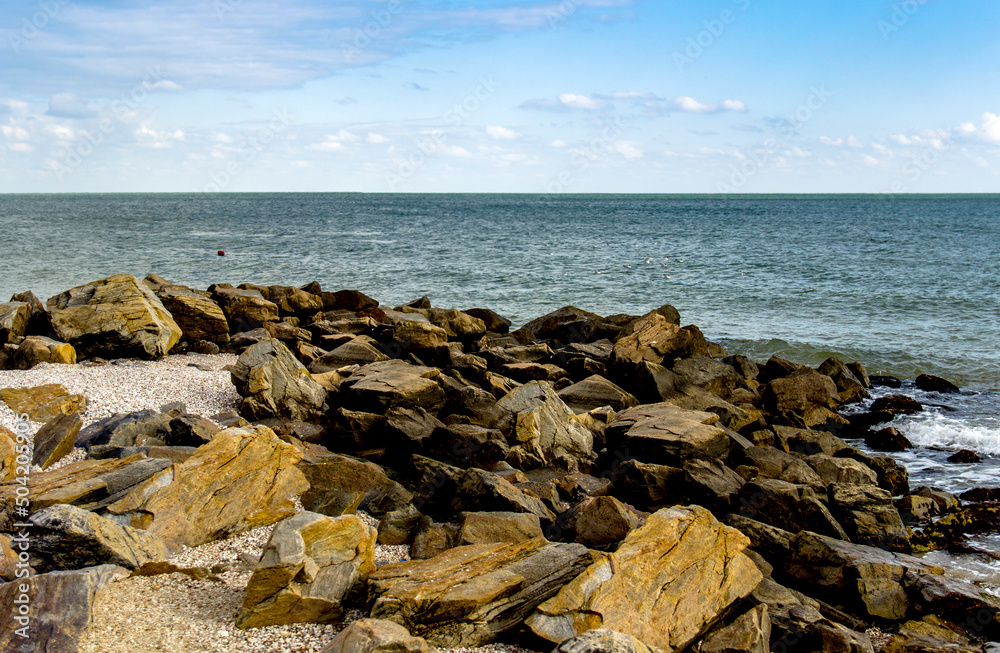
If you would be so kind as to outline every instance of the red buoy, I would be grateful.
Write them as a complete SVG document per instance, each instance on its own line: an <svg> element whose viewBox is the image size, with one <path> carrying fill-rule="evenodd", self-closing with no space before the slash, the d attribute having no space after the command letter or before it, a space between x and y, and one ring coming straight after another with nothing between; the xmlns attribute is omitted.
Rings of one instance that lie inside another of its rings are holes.
<svg viewBox="0 0 1000 653"><path fill-rule="evenodd" d="M217 254L221 257L221 256L225 256L225 252L222 250L218 250Z"/></svg>

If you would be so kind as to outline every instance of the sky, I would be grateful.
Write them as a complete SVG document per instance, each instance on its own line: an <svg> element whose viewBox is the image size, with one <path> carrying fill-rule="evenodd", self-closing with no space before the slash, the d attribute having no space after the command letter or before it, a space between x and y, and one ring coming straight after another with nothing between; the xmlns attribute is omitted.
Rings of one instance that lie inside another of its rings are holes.
<svg viewBox="0 0 1000 653"><path fill-rule="evenodd" d="M703 2L672 0L132 0L0 0L0 192L349 192L688 193L939 193L1000 191L1000 6L995 0L813 0L711 0Z"/></svg>

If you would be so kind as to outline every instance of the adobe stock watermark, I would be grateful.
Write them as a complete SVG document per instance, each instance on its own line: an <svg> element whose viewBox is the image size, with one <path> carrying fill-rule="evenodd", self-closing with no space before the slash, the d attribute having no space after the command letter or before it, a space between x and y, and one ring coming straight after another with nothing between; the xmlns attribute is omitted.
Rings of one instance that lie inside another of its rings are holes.
<svg viewBox="0 0 1000 653"><path fill-rule="evenodd" d="M233 12L243 4L245 0L214 0L214 8L217 15L220 20L225 20L227 16Z"/></svg>
<svg viewBox="0 0 1000 653"><path fill-rule="evenodd" d="M384 178L391 192L396 192L400 185L415 174L415 172L446 147L448 136L443 130L435 130L416 142L416 149L397 161L395 171L385 171ZM492 75L481 76L474 91L445 111L441 117L452 127L460 127L482 107L483 103L490 99L501 85Z"/></svg>
<svg viewBox="0 0 1000 653"><path fill-rule="evenodd" d="M922 7L928 4L930 0L903 0L893 4L893 10L891 16L887 19L881 19L877 22L877 26L882 36L884 41L889 41L892 36L907 24L914 15L919 12Z"/></svg>
<svg viewBox="0 0 1000 653"><path fill-rule="evenodd" d="M890 192L896 194L908 192L910 184L917 184L928 171L940 161L942 154L953 147L954 141L951 135L944 135L937 144L931 143L915 154L914 158L906 163L902 169L902 175L893 180L890 186Z"/></svg>
<svg viewBox="0 0 1000 653"><path fill-rule="evenodd" d="M679 73L683 73L686 67L694 63L722 37L728 27L737 21L739 14L730 9L723 9L716 18L703 21L704 29L687 39L686 47L681 51L674 51L673 60ZM751 5L751 0L732 0L732 2L740 12L745 12Z"/></svg>
<svg viewBox="0 0 1000 653"><path fill-rule="evenodd" d="M716 186L719 193L736 193L767 165L783 146L783 141L795 135L800 127L811 120L819 110L826 106L833 97L834 93L826 89L825 85L811 87L809 96L805 102L784 117L782 124L776 129L778 136L766 138L761 144L743 153L742 162L738 167L735 163L730 165L731 171L728 181L719 181Z"/></svg>
<svg viewBox="0 0 1000 653"><path fill-rule="evenodd" d="M602 129L599 135L591 139L583 149L573 152L570 158L571 167L564 169L557 174L555 179L544 183L545 191L550 194L556 194L563 193L576 182L576 171L589 167L595 162L606 156L612 151L615 144L619 139L625 128L622 118L617 114L608 119L601 117Z"/></svg>
<svg viewBox="0 0 1000 653"><path fill-rule="evenodd" d="M64 6L68 4L68 0L41 0L36 5L37 9L29 16L23 16L20 30L8 33L8 40L12 50L19 54L29 41L37 37L59 13Z"/></svg>
<svg viewBox="0 0 1000 653"><path fill-rule="evenodd" d="M102 117L98 122L96 130L82 130L83 137L68 151L61 162L57 162L52 170L58 181L62 182L66 174L72 173L105 142L110 135L116 131L118 125L129 112L139 107L164 80L159 66L147 67L145 77L128 93L123 95L110 104L111 116Z"/></svg>
<svg viewBox="0 0 1000 653"><path fill-rule="evenodd" d="M14 515L16 520L11 529L16 533L9 544L17 554L17 560L15 564L15 579L16 585L11 618L18 626L14 631L17 636L28 639L31 619L31 584L25 580L31 576L30 531L32 524L27 520L30 516L30 490L29 486L33 438L30 432L29 415L20 413L15 429L16 440L15 447L15 502Z"/></svg>
<svg viewBox="0 0 1000 653"><path fill-rule="evenodd" d="M355 28L351 43L341 43L341 51L346 61L350 63L356 62L363 50L368 47L382 35L383 30L389 27L395 18L403 9L403 0L388 0L381 9L373 9L369 12L372 19L366 23L363 27Z"/></svg>
<svg viewBox="0 0 1000 653"><path fill-rule="evenodd" d="M244 173L257 159L275 140L277 136L283 132L291 125L292 117L285 109L275 109L268 123L254 132L250 137L243 136L238 146L239 161L233 160L228 161L223 167L209 174L210 181L203 186L202 191L208 193L225 191L235 179Z"/></svg>

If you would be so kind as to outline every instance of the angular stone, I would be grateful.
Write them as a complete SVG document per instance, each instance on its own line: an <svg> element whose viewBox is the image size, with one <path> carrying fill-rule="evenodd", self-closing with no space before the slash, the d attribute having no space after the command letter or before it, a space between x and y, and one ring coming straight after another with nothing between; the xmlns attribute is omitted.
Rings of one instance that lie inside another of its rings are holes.
<svg viewBox="0 0 1000 653"><path fill-rule="evenodd" d="M502 316L490 309L480 308L474 308L463 311L467 314L483 321L487 330L491 332L504 334L509 332L509 329L512 324L510 320Z"/></svg>
<svg viewBox="0 0 1000 653"><path fill-rule="evenodd" d="M805 461L771 446L756 446L734 452L729 463L748 466L757 469L759 479L776 479L796 484L807 485L816 489L823 489L826 483Z"/></svg>
<svg viewBox="0 0 1000 653"><path fill-rule="evenodd" d="M282 442L267 426L249 428L233 428L220 432L210 443L199 448L194 456L154 475L107 508L110 513L120 516L120 521L160 536L170 544L194 546L252 528L273 523L294 513L292 498L300 495L309 487L303 475L295 466L303 456L294 446Z"/></svg>
<svg viewBox="0 0 1000 653"><path fill-rule="evenodd" d="M203 340L220 344L228 343L230 339L230 327L222 308L213 300L202 294L183 287L173 286L157 291L156 295L181 329L184 337L190 341Z"/></svg>
<svg viewBox="0 0 1000 653"><path fill-rule="evenodd" d="M568 529L574 541L592 548L607 546L621 541L632 531L644 522L645 516L610 495L601 497L587 497L568 512L560 516L556 526ZM549 534L550 539L559 539L564 536L558 533Z"/></svg>
<svg viewBox="0 0 1000 653"><path fill-rule="evenodd" d="M170 420L169 425L169 433L164 444L168 446L186 446L197 447L210 442L221 429L215 423L200 416L187 413L184 413Z"/></svg>
<svg viewBox="0 0 1000 653"><path fill-rule="evenodd" d="M430 308L427 313L431 323L445 330L448 336L455 338L468 339L483 335L487 329L484 321L463 312L453 309Z"/></svg>
<svg viewBox="0 0 1000 653"><path fill-rule="evenodd" d="M743 478L718 460L695 459L684 462L682 467L684 471L685 491L696 504L705 506L722 514L728 511L733 497L737 494L744 483Z"/></svg>
<svg viewBox="0 0 1000 653"><path fill-rule="evenodd" d="M313 380L304 366L295 358L284 344L277 340L271 339L253 346L240 356L230 374L238 392L243 398L240 408L241 413L251 419L258 420L274 417L305 421L319 417L324 411L327 394L326 390Z"/></svg>
<svg viewBox="0 0 1000 653"><path fill-rule="evenodd" d="M90 357L96 355L153 359L165 356L180 339L183 332L160 301L147 286L132 275L119 274L71 289L48 300L47 307L51 316L53 328L60 339L73 345L82 356Z"/></svg>
<svg viewBox="0 0 1000 653"><path fill-rule="evenodd" d="M649 362L659 364L696 352L690 350L700 333L695 334L691 327L680 327L658 313L651 313L643 318L635 325L631 334L621 338L615 343L611 359L615 364Z"/></svg>
<svg viewBox="0 0 1000 653"><path fill-rule="evenodd" d="M451 505L456 511L500 511L534 514L547 524L555 520L555 516L540 499L519 489L498 475L474 468L465 471L457 480Z"/></svg>
<svg viewBox="0 0 1000 653"><path fill-rule="evenodd" d="M913 448L913 444L894 427L887 427L876 432L865 435L865 444L870 448L876 451L893 452L904 451Z"/></svg>
<svg viewBox="0 0 1000 653"><path fill-rule="evenodd" d="M748 595L763 577L750 559L742 553L748 543L747 538L734 529L722 525L704 508L693 506L685 509L674 508L661 510L649 517L645 525L631 532L616 552L602 557L567 585L553 598L540 605L525 623L536 635L553 642L561 642L593 628L600 627L631 635L667 653L683 650L724 615L729 606Z"/></svg>
<svg viewBox="0 0 1000 653"><path fill-rule="evenodd" d="M385 565L369 577L369 598L372 603L371 617L388 619L401 624L410 632L438 646L459 647L476 647L490 642L520 624L528 614L586 568L592 559L586 548L577 544L550 544L540 538L523 543L474 545L451 549L431 559Z"/></svg>
<svg viewBox="0 0 1000 653"><path fill-rule="evenodd" d="M715 425L720 420L716 414L687 410L665 402L631 408L617 415L606 431L609 449L627 450L632 456L647 462L676 464L690 459L701 458L713 459L725 457L729 450L730 439L725 430Z"/></svg>
<svg viewBox="0 0 1000 653"><path fill-rule="evenodd" d="M620 411L638 405L638 401L634 396L600 375L593 375L584 380L561 390L557 394L568 406L576 412L585 412L603 406L609 406L616 411Z"/></svg>
<svg viewBox="0 0 1000 653"><path fill-rule="evenodd" d="M981 653L983 649L957 633L936 617L929 615L920 621L907 621L901 625L898 632L882 649L882 653Z"/></svg>
<svg viewBox="0 0 1000 653"><path fill-rule="evenodd" d="M26 335L32 312L30 306L24 302L9 302L0 304L0 344L17 342Z"/></svg>
<svg viewBox="0 0 1000 653"><path fill-rule="evenodd" d="M322 653L436 653L437 649L429 645L423 638L411 636L405 628L393 622L385 620L365 618L351 623L343 630L323 649Z"/></svg>
<svg viewBox="0 0 1000 653"><path fill-rule="evenodd" d="M277 306L281 315L308 315L324 311L324 303L322 297L299 288L288 286L273 285L267 287L265 296Z"/></svg>
<svg viewBox="0 0 1000 653"><path fill-rule="evenodd" d="M328 623L338 620L343 615L345 598L356 584L363 581L375 570L374 559L376 531L353 514L332 518L310 512L301 512L277 524L248 583L243 604L236 621L236 626L243 629L295 623Z"/></svg>
<svg viewBox="0 0 1000 653"><path fill-rule="evenodd" d="M1000 600L984 592L971 582L936 574L919 574L909 573L904 580L904 584L909 591L915 610L919 614L932 614L959 625L969 632L994 642L1000 641Z"/></svg>
<svg viewBox="0 0 1000 653"><path fill-rule="evenodd" d="M413 498L412 494L398 483L390 479L379 466L371 462L334 453L307 451L303 459L297 466L309 484L309 488L301 497L302 504L306 510L330 516L349 514L362 510L376 517L407 506Z"/></svg>
<svg viewBox="0 0 1000 653"><path fill-rule="evenodd" d="M830 486L829 493L831 511L843 526L853 542L896 551L908 552L910 548L908 532L895 505L889 492L871 484L867 485L836 483Z"/></svg>
<svg viewBox="0 0 1000 653"><path fill-rule="evenodd" d="M113 564L129 569L134 569L148 562L166 560L170 554L166 543L152 534L126 526L122 526L96 514L74 506L59 504L33 513L29 520L36 527L32 530L31 549L34 563L39 571L69 570L105 564Z"/></svg>
<svg viewBox="0 0 1000 653"><path fill-rule="evenodd" d="M806 457L806 462L819 476L826 485L837 483L842 484L877 485L878 479L877 474L861 462L847 458L837 458L822 454Z"/></svg>
<svg viewBox="0 0 1000 653"><path fill-rule="evenodd" d="M713 629L709 634L704 637L699 648L699 653L768 653L771 649L770 645L771 627L767 606L762 604L739 616L730 623L720 628Z"/></svg>
<svg viewBox="0 0 1000 653"><path fill-rule="evenodd" d="M675 502L681 496L677 486L683 485L685 475L682 469L670 466L645 463L639 461L617 459L612 470L613 494L628 503L644 510L655 510Z"/></svg>
<svg viewBox="0 0 1000 653"><path fill-rule="evenodd" d="M659 649L647 645L636 637L604 629L593 629L564 641L551 651L553 653L660 653Z"/></svg>
<svg viewBox="0 0 1000 653"><path fill-rule="evenodd" d="M31 462L45 470L73 451L75 440L82 426L82 419L78 413L73 412L56 416L39 429L34 438L34 450Z"/></svg>
<svg viewBox="0 0 1000 653"><path fill-rule="evenodd" d="M803 369L783 378L775 379L769 383L763 395L766 407L778 413L788 413L802 415L816 408L834 410L842 403L835 384L830 377L810 369ZM810 427L815 424L805 424Z"/></svg>
<svg viewBox="0 0 1000 653"><path fill-rule="evenodd" d="M388 360L363 366L352 374L341 386L341 400L349 398L350 404L360 410L383 414L389 409L397 406L407 408L421 407L428 411L435 411L444 403L445 394L436 379L441 373L435 368L413 365L401 360Z"/></svg>
<svg viewBox="0 0 1000 653"><path fill-rule="evenodd" d="M927 392L936 392L944 394L954 393L955 394L960 393L960 388L951 382L939 377L933 375L921 374L915 379L915 383L918 388Z"/></svg>
<svg viewBox="0 0 1000 653"><path fill-rule="evenodd" d="M61 414L73 412L85 412L88 403L85 396L77 394L70 394L66 388L59 384L48 384L30 388L8 388L0 389L0 397L16 414L28 414L30 421L44 423Z"/></svg>
<svg viewBox="0 0 1000 653"><path fill-rule="evenodd" d="M0 614L4 614L5 624L0 630L0 649L6 653L75 652L93 622L93 607L98 592L107 584L128 575L128 571L112 564L78 570L51 572L0 585ZM26 593L30 599L30 622L25 625L18 624L15 619L19 606L15 601ZM27 586L27 592L22 592L23 586Z"/></svg>
<svg viewBox="0 0 1000 653"><path fill-rule="evenodd" d="M360 291L346 289L334 292L323 292L319 293L323 301L323 310L328 311L344 310L352 312L358 312L370 308L374 308L379 306L379 302L373 299Z"/></svg>
<svg viewBox="0 0 1000 653"><path fill-rule="evenodd" d="M460 516L457 544L461 546L477 544L491 544L495 543L512 544L521 543L537 538L544 538L539 518L533 514L506 512L464 512Z"/></svg>
<svg viewBox="0 0 1000 653"><path fill-rule="evenodd" d="M514 389L498 402L498 407L516 416L515 434L518 444L511 449L511 457L529 467L543 467L560 460L566 461L568 467L572 467L574 462L589 461L593 451L593 434L580 423L573 412L558 396L549 384L535 381Z"/></svg>
<svg viewBox="0 0 1000 653"><path fill-rule="evenodd" d="M410 319L396 321L392 328L393 343L405 350L416 349L421 350L432 349L446 345L448 341L448 333L443 329L428 322L417 321Z"/></svg>
<svg viewBox="0 0 1000 653"><path fill-rule="evenodd" d="M518 330L538 340L555 340L566 343L577 342L588 342L594 327L603 319L599 315L570 306L566 306L530 321Z"/></svg>
<svg viewBox="0 0 1000 653"><path fill-rule="evenodd" d="M836 357L830 357L817 369L819 373L830 377L834 382L841 400L847 403L857 402L870 396L864 383L858 379L848 366Z"/></svg>
<svg viewBox="0 0 1000 653"><path fill-rule="evenodd" d="M376 348L369 339L363 336L358 336L316 359L310 366L310 371L315 374L333 371L349 365L366 365L371 363L389 360L389 357Z"/></svg>
<svg viewBox="0 0 1000 653"><path fill-rule="evenodd" d="M814 490L807 486L794 484L774 479L747 482L738 493L734 507L741 515L752 518L795 533L801 531L812 531L845 540L849 539L843 528L832 515L828 509L818 498Z"/></svg>
<svg viewBox="0 0 1000 653"><path fill-rule="evenodd" d="M213 293L213 297L222 309L229 325L231 333L239 333L262 327L263 322L277 321L279 317L277 305L269 301L257 290L246 290L233 288L226 283L210 286L209 291Z"/></svg>
<svg viewBox="0 0 1000 653"><path fill-rule="evenodd" d="M707 356L697 355L675 361L671 369L682 378L693 385L726 399L730 398L734 390L745 386L745 382L732 366Z"/></svg>
<svg viewBox="0 0 1000 653"><path fill-rule="evenodd" d="M41 363L63 364L72 365L77 363L77 352L72 345L42 336L27 336L19 345L13 356L14 367L21 370L27 370Z"/></svg>
<svg viewBox="0 0 1000 653"><path fill-rule="evenodd" d="M16 447L16 443L17 439L16 434L5 427L0 426L0 483L12 479L16 474L16 458L18 453Z"/></svg>

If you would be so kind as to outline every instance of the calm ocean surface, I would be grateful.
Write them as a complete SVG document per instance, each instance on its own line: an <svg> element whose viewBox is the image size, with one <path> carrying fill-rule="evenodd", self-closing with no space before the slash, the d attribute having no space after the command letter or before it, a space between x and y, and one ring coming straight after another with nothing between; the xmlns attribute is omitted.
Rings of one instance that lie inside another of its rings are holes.
<svg viewBox="0 0 1000 653"><path fill-rule="evenodd" d="M932 483L955 492L979 485L999 485L994 460L978 465L948 465L943 458L961 447L1000 457L1000 196L777 196L771 197L280 194L140 195L0 195L0 300L29 288L44 299L78 284L123 271L142 277L153 271L175 282L202 288L216 282L300 285L317 279L325 289L356 288L391 306L427 294L437 307L491 307L520 324L568 303L598 313L642 313L668 302L679 308L684 323L693 323L732 350L762 360L774 353L814 366L832 354L863 362L870 371L911 379L922 372L940 375L971 391L960 397L924 397L943 406L895 424L922 449L903 455L914 485ZM986 564L979 577L993 592L1000 588L1000 568Z"/></svg>

